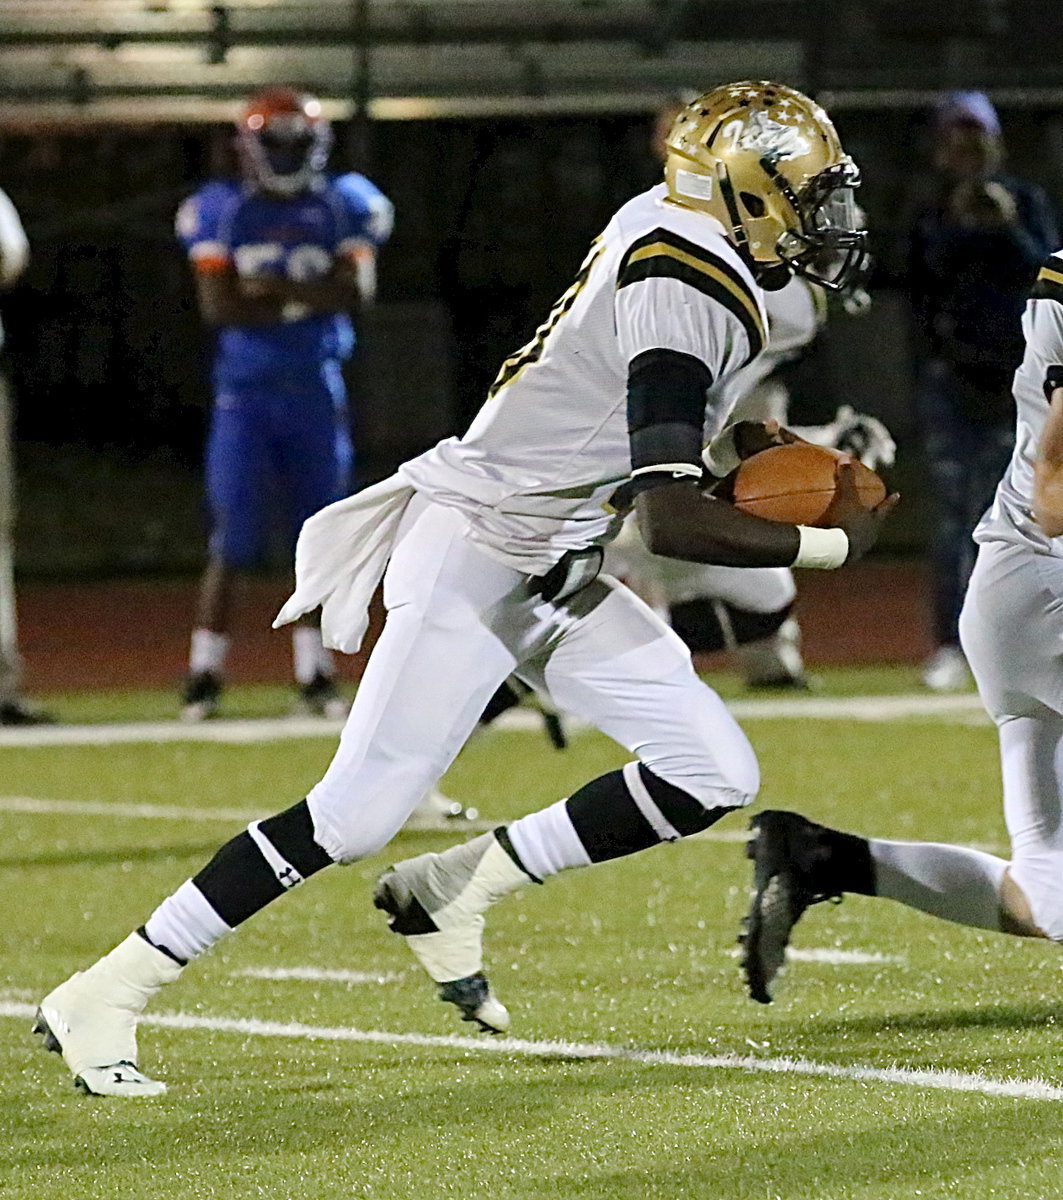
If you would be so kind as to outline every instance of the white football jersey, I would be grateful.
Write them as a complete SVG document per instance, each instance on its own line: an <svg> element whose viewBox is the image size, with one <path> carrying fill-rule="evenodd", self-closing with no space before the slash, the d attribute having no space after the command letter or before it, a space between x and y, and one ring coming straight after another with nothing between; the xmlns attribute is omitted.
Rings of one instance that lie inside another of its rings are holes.
<svg viewBox="0 0 1063 1200"><path fill-rule="evenodd" d="M401 474L423 494L466 513L471 539L496 558L533 575L547 569L566 551L609 540L619 522L609 500L632 473L627 414L628 363L644 352L661 349L690 354L706 367L713 384L706 397L705 438L710 440L725 423L731 402L719 385L761 352L767 324L761 290L714 218L667 203L665 185L659 185L622 206L592 246L572 286L562 295L532 340L504 363L488 399L464 437L449 439L401 467Z"/></svg>
<svg viewBox="0 0 1063 1200"><path fill-rule="evenodd" d="M1055 379L1063 368L1063 251L1058 251L1045 262L1040 271L1022 318L1026 346L1023 360L1014 377L1013 392L1017 411L1016 444L1011 461L998 487L992 504L975 530L975 541L999 540L1032 544L1042 552L1063 557L1063 538L1047 538L1032 516L1035 460L1048 410L1046 387L1050 371L1055 368Z"/></svg>

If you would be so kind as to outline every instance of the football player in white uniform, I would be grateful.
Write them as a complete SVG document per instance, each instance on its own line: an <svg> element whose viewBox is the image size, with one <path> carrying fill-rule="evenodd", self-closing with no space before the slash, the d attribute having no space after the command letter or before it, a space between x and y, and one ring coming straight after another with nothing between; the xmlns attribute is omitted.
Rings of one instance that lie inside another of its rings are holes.
<svg viewBox="0 0 1063 1200"><path fill-rule="evenodd" d="M984 929L1063 942L1063 823L1060 818L1063 777L1063 637L1063 251L1044 262L1022 318L1026 349L1012 387L1017 409L1016 447L992 504L973 533L979 550L960 619L961 642L986 708L998 727L1001 752L1004 814L1011 841L1010 861L963 846L869 839L829 829L790 812L762 811L752 821L756 894L746 923L744 964L751 995L762 1003L770 1000L773 980L783 963L790 932L808 905L849 892L886 897L949 921Z"/></svg>
<svg viewBox="0 0 1063 1200"><path fill-rule="evenodd" d="M485 1029L507 1029L509 1017L481 971L482 912L494 898L560 871L626 855L698 831L754 798L759 771L750 745L718 697L697 678L682 640L628 589L599 573L604 547L632 504L649 547L658 553L727 565L837 567L860 556L873 542L890 503L871 513L859 505L850 465L840 469L833 529L812 529L760 520L702 491L704 434L721 434L729 413L705 392L760 353L765 327L761 283L783 284L791 271L814 273L826 250L838 261L830 286L839 285L864 255L853 195L859 176L822 108L781 84L747 83L718 88L687 107L672 128L666 182L633 199L615 215L533 340L504 364L487 402L464 438L444 441L383 482L323 510L304 525L296 555L296 591L277 619L282 623L321 605L324 640L344 651L359 645L372 592L383 575L386 616L330 769L305 799L235 837L113 951L42 1000L37 1027L88 1091L129 1096L156 1095L163 1088L136 1068L136 1017L158 988L240 923L316 871L378 852L455 757L499 684L513 672L638 755L627 767L590 781L566 799L465 845L398 864L378 883L375 898L448 1000ZM714 460L726 470L769 440L765 427L746 424L717 439Z"/></svg>
<svg viewBox="0 0 1063 1200"><path fill-rule="evenodd" d="M672 625L693 652L736 651L749 687L807 687L800 645L800 627L792 612L797 592L790 568L747 569L692 563L651 554L643 543L632 515L607 549L605 569L628 584ZM788 388L775 372L800 354L813 341L827 317L827 302L822 288L801 277L794 277L780 290L765 293L769 341L755 361L722 382L723 404L731 410L730 423L745 420L787 424ZM894 462L895 444L886 427L878 419L842 406L830 424L789 428L803 440L849 452L873 470Z"/></svg>

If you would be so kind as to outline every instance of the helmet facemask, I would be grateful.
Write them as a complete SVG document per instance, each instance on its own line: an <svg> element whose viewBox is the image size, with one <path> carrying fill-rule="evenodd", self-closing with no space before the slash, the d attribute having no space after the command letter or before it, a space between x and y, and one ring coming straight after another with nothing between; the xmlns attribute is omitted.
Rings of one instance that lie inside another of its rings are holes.
<svg viewBox="0 0 1063 1200"><path fill-rule="evenodd" d="M331 134L327 123L302 111L265 113L251 113L240 129L240 142L248 172L258 186L277 195L292 196L313 188L324 172L331 144Z"/></svg>
<svg viewBox="0 0 1063 1200"><path fill-rule="evenodd" d="M763 168L786 198L797 216L801 228L786 230L777 241L776 250L780 259L793 272L831 291L839 292L852 287L867 273L870 264L862 213L855 199L855 189L860 183L859 170L851 160L846 159L819 172L796 195L768 156L762 160Z"/></svg>

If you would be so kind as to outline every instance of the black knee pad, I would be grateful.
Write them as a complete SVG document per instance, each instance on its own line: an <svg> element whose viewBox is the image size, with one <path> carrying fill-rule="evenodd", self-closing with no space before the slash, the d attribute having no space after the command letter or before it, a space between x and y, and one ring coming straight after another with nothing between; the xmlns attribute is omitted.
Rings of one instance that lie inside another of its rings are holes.
<svg viewBox="0 0 1063 1200"><path fill-rule="evenodd" d="M670 606L670 621L673 628L693 652L711 652L731 648L768 637L775 633L787 619L793 608L792 603L769 613L753 612L714 599L697 599Z"/></svg>

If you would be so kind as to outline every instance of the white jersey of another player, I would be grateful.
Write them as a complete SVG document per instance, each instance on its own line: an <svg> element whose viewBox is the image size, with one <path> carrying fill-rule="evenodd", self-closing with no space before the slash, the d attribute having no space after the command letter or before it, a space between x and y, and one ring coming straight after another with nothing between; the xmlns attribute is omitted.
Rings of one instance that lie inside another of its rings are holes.
<svg viewBox="0 0 1063 1200"><path fill-rule="evenodd" d="M1034 482L1034 462L1049 409L1047 399L1053 388L1063 386L1063 253L1063 249L1049 257L1041 268L1022 319L1026 347L1023 360L1014 377L1013 392L1017 410L1016 443L1011 461L998 487L993 503L976 529L974 536L977 542L999 540L1030 544L1042 553L1063 557L1063 538L1048 538L1034 520L1031 510Z"/></svg>
<svg viewBox="0 0 1063 1200"><path fill-rule="evenodd" d="M732 419L768 420L774 419L786 424L788 394L783 385L766 389L761 387L778 368L796 358L814 339L826 320L826 301L822 289L799 277L792 277L784 288L764 294L768 323L768 340L762 353L751 363L725 380L721 386Z"/></svg>
<svg viewBox="0 0 1063 1200"><path fill-rule="evenodd" d="M463 439L448 439L402 468L402 474L422 495L467 513L471 539L498 560L532 574L548 569L565 551L608 541L619 521L609 502L618 487L642 470L661 469L660 458L641 467L636 458L639 430L629 431L627 386L631 362L660 351L678 352L700 363L709 393L704 433L710 439L725 423L733 399L719 385L759 355L765 340L766 319L762 292L714 218L670 204L664 184L638 196L620 209L588 254L573 285L563 294L532 340L504 363L487 401ZM697 476L701 466L676 452L675 474Z"/></svg>

